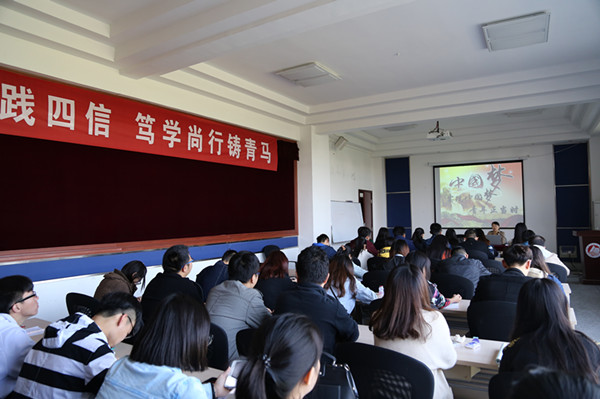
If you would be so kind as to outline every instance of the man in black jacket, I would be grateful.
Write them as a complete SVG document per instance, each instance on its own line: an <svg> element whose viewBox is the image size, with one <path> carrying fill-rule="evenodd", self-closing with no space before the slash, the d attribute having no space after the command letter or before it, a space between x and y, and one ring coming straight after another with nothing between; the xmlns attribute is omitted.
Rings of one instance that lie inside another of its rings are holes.
<svg viewBox="0 0 600 399"><path fill-rule="evenodd" d="M459 247L453 249L451 258L443 260L439 265L439 272L456 275L469 279L473 284L474 288L476 288L480 279L480 277L490 275L491 273L482 263L479 259L469 259L469 255L464 248Z"/></svg>
<svg viewBox="0 0 600 399"><path fill-rule="evenodd" d="M516 303L518 298L519 292L523 284L532 278L527 276L532 258L532 250L527 246L519 244L515 244L508 248L503 253L503 265L506 269L503 273L486 276L480 278L475 294L471 301L474 302L478 301L491 300L512 302Z"/></svg>
<svg viewBox="0 0 600 399"><path fill-rule="evenodd" d="M324 339L324 351L332 354L336 342L355 341L358 337L358 325L350 316L337 298L328 295L323 288L329 277L329 261L324 251L317 247L311 246L303 250L298 257L296 267L298 282L294 290L284 292L279 298L275 307L275 314L288 313L288 312L305 314L320 328Z"/></svg>

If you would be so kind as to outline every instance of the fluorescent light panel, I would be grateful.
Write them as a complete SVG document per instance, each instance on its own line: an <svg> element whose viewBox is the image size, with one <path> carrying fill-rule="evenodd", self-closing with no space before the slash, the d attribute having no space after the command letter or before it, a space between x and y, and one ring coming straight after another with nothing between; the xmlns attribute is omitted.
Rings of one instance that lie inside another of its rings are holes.
<svg viewBox="0 0 600 399"><path fill-rule="evenodd" d="M544 43L548 41L548 36L550 12L540 12L536 13L481 25L489 51L494 51L521 47L540 43Z"/></svg>
<svg viewBox="0 0 600 399"><path fill-rule="evenodd" d="M341 79L339 75L330 69L316 62L313 62L304 64L275 72L275 74L280 76L298 85L305 87L318 85Z"/></svg>

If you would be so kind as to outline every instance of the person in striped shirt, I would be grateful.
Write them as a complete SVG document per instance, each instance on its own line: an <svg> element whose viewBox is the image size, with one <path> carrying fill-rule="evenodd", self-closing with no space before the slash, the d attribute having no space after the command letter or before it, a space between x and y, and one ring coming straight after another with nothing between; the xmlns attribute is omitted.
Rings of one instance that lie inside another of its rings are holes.
<svg viewBox="0 0 600 399"><path fill-rule="evenodd" d="M117 360L112 348L128 336L136 333L136 322L141 316L141 307L136 298L129 294L119 292L106 295L102 300L96 314L91 318L81 313L75 313L48 326L45 331L43 339L36 344L26 356L11 398L93 398L102 384L107 370Z"/></svg>

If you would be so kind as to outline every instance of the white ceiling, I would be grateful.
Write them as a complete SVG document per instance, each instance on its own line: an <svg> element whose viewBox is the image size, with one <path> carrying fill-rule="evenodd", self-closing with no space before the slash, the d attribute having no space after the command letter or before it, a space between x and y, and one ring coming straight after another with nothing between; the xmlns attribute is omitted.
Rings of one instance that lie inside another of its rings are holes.
<svg viewBox="0 0 600 399"><path fill-rule="evenodd" d="M434 145L449 150L469 144L483 148L493 140L529 143L579 141L600 132L600 0L251 0L3 0L0 4L0 31L116 68L122 74L136 79L146 77L185 86L189 90L203 90L199 82L209 81L248 96L266 106L263 111L271 116L313 126L315 133L348 137L352 144L384 156L431 151L431 144L424 137L439 119L442 128L452 130L454 139ZM495 52L486 50L481 24L540 11L551 12L548 43ZM314 87L299 87L273 74L278 70L316 60L340 74L342 80ZM531 111L518 115L515 111Z"/></svg>

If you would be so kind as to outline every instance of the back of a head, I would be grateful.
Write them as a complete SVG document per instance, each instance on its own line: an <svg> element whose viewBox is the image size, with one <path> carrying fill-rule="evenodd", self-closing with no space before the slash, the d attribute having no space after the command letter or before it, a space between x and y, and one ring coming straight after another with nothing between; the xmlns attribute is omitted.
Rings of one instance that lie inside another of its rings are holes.
<svg viewBox="0 0 600 399"><path fill-rule="evenodd" d="M118 314L127 314L135 324L131 334L134 335L138 332L142 324L142 310L140 302L131 294L120 292L112 292L102 297L95 312L94 317L98 316L108 318Z"/></svg>
<svg viewBox="0 0 600 399"><path fill-rule="evenodd" d="M323 243L327 241L329 241L329 237L325 234L321 234L316 238L316 242L319 243Z"/></svg>
<svg viewBox="0 0 600 399"><path fill-rule="evenodd" d="M376 336L385 340L396 339L418 338L427 332L422 314L423 309L431 310L426 280L420 268L411 264L394 268L390 273L385 284L385 290L386 294L383 298L381 307L373 314L370 324Z"/></svg>
<svg viewBox="0 0 600 399"><path fill-rule="evenodd" d="M475 238L477 237L475 229L467 229L464 234L465 238Z"/></svg>
<svg viewBox="0 0 600 399"><path fill-rule="evenodd" d="M392 245L390 252L390 256L394 256L398 254L406 255L409 251L409 249L408 245L405 240L401 239L396 239Z"/></svg>
<svg viewBox="0 0 600 399"><path fill-rule="evenodd" d="M580 375L550 369L538 366L527 370L523 377L515 383L510 391L508 399L596 399L600 399L600 386Z"/></svg>
<svg viewBox="0 0 600 399"><path fill-rule="evenodd" d="M250 356L239 377L236 389L236 397L250 399L287 399L297 385L318 362L321 355L323 343L320 331L309 318L303 315L287 313L266 319L254 335Z"/></svg>
<svg viewBox="0 0 600 399"><path fill-rule="evenodd" d="M221 259L223 262L228 263L231 259L237 252L236 250L230 249L226 251L225 251Z"/></svg>
<svg viewBox="0 0 600 399"><path fill-rule="evenodd" d="M528 260L532 260L533 255L529 246L524 245L520 244L514 244L508 248L503 251L503 258L508 267L519 266L525 264Z"/></svg>
<svg viewBox="0 0 600 399"><path fill-rule="evenodd" d="M520 244L526 241L523 238L524 233L527 231L527 227L525 223L521 222L520 222L515 225L514 232L514 237L512 243L515 244Z"/></svg>
<svg viewBox="0 0 600 399"><path fill-rule="evenodd" d="M129 280L131 282L138 278L143 281L142 286L146 285L145 284L145 277L147 272L147 268L144 263L138 260L134 260L127 263L123 266L121 270Z"/></svg>
<svg viewBox="0 0 600 399"><path fill-rule="evenodd" d="M262 251L265 257L265 259L273 252L281 249L276 245L269 244L264 247L263 247Z"/></svg>
<svg viewBox="0 0 600 399"><path fill-rule="evenodd" d="M424 233L424 229L420 227L417 227L414 231L412 236L411 238L413 242L418 242L423 241L422 237Z"/></svg>
<svg viewBox="0 0 600 399"><path fill-rule="evenodd" d="M390 235L389 231L387 227L381 227L378 232L376 239L376 241L380 241L383 242L386 238L390 236Z"/></svg>
<svg viewBox="0 0 600 399"><path fill-rule="evenodd" d="M189 248L185 245L174 245L166 250L165 254L163 255L162 266L165 273L177 273L182 270L185 265L189 262Z"/></svg>
<svg viewBox="0 0 600 399"><path fill-rule="evenodd" d="M259 273L260 263L256 255L249 251L240 251L232 257L228 265L229 280L236 280L245 283L251 279L253 275Z"/></svg>
<svg viewBox="0 0 600 399"><path fill-rule="evenodd" d="M306 248L299 254L296 265L296 269L297 277L299 282L308 283L321 284L326 280L329 268L329 260L324 251L319 248L314 246L311 246Z"/></svg>
<svg viewBox="0 0 600 399"><path fill-rule="evenodd" d="M451 228L448 228L445 235L451 245L458 245L459 241L455 229Z"/></svg>
<svg viewBox="0 0 600 399"><path fill-rule="evenodd" d="M532 230L526 230L523 234L523 241L531 245L530 239L531 240L537 234Z"/></svg>
<svg viewBox="0 0 600 399"><path fill-rule="evenodd" d="M278 278L282 278L288 276L288 269L289 261L286 255L282 251L278 250L271 253L265 261L260 268L260 272L259 279Z"/></svg>
<svg viewBox="0 0 600 399"><path fill-rule="evenodd" d="M484 229L478 228L475 229L475 233L479 240L487 240L487 238L483 230Z"/></svg>
<svg viewBox="0 0 600 399"><path fill-rule="evenodd" d="M442 231L442 226L438 223L432 223L430 226L430 233L433 235L440 234Z"/></svg>
<svg viewBox="0 0 600 399"><path fill-rule="evenodd" d="M530 248L532 252L532 258L531 267L539 269L543 271L547 274L551 274L551 273L545 261L545 259L542 252L538 247L534 246L530 246Z"/></svg>
<svg viewBox="0 0 600 399"><path fill-rule="evenodd" d="M397 237L398 236L404 236L406 233L405 228L402 226L395 226L393 230L393 235Z"/></svg>
<svg viewBox="0 0 600 399"><path fill-rule="evenodd" d="M358 237L366 238L372 234L372 232L370 228L365 226L361 226L363 227L359 227L357 233L358 233Z"/></svg>
<svg viewBox="0 0 600 399"><path fill-rule="evenodd" d="M427 249L427 253L431 259L443 259L450 253L448 240L445 236L440 234L441 235L436 235Z"/></svg>
<svg viewBox="0 0 600 399"><path fill-rule="evenodd" d="M181 293L177 293L169 296L162 301L149 323L145 325L131 352L130 359L136 361L153 365L175 367L187 371L197 371L204 370L208 364L206 358L210 328L210 321L208 313L203 305L190 296Z"/></svg>
<svg viewBox="0 0 600 399"><path fill-rule="evenodd" d="M539 235L535 235L529 238L529 245L538 245L544 247L545 245L545 238Z"/></svg>
<svg viewBox="0 0 600 399"><path fill-rule="evenodd" d="M10 313L10 310L15 303L21 299L24 293L33 290L33 282L28 277L20 275L14 275L12 276L8 276L0 279L0 313Z"/></svg>
<svg viewBox="0 0 600 399"><path fill-rule="evenodd" d="M431 261L425 253L421 251L413 251L407 255L406 260L407 263L417 266L421 271L421 272L425 271L425 276L428 280L431 274Z"/></svg>

